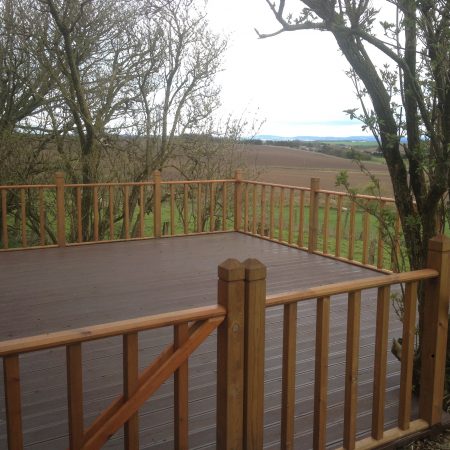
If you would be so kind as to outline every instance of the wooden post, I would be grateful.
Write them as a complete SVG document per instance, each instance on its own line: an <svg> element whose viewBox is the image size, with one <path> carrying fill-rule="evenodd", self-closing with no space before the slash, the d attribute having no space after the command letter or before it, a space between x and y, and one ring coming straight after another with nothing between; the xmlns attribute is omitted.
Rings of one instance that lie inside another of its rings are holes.
<svg viewBox="0 0 450 450"><path fill-rule="evenodd" d="M23 445L21 399L20 376L19 356L15 354L3 357L5 404L6 422L8 450L23 450Z"/></svg>
<svg viewBox="0 0 450 450"><path fill-rule="evenodd" d="M244 448L255 450L263 448L264 409L264 372L265 350L265 311L266 289L266 266L256 259L248 259L244 262L245 270L245 338L244 391Z"/></svg>
<svg viewBox="0 0 450 450"><path fill-rule="evenodd" d="M440 423L442 414L442 403L444 388L446 361L449 298L450 294L450 238L440 235L429 240L427 267L439 271L440 275L438 278L427 280L424 287L425 295L423 309L423 320L424 324L421 351L421 371L419 412L420 418L428 422L430 426Z"/></svg>
<svg viewBox="0 0 450 450"><path fill-rule="evenodd" d="M154 199L154 216L153 214L154 222L154 237L161 237L161 175L160 171L156 170L153 172L154 190L154 196L153 201Z"/></svg>
<svg viewBox="0 0 450 450"><path fill-rule="evenodd" d="M242 217L242 175L243 173L241 169L237 169L235 173L235 186L234 219L234 230L239 231L241 227Z"/></svg>
<svg viewBox="0 0 450 450"><path fill-rule="evenodd" d="M309 218L309 225L308 248L308 252L312 253L317 250L318 225L318 221L319 201L318 202L319 193L317 192L320 188L320 178L311 178L310 185L310 195Z"/></svg>
<svg viewBox="0 0 450 450"><path fill-rule="evenodd" d="M57 242L59 247L63 247L66 245L65 232L65 210L64 187L64 172L56 172L55 176L56 192L56 211L57 233Z"/></svg>
<svg viewBox="0 0 450 450"><path fill-rule="evenodd" d="M244 376L244 278L245 274L244 265L235 259L229 259L218 266L218 303L227 309L227 317L218 329L217 342L217 426L217 450L236 450L243 449Z"/></svg>

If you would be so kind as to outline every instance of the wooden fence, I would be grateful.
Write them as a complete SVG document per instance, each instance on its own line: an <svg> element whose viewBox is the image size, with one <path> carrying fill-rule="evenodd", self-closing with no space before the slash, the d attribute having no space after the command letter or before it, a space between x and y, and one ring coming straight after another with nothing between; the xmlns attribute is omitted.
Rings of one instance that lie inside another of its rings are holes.
<svg viewBox="0 0 450 450"><path fill-rule="evenodd" d="M363 195L351 195L341 192L321 190L319 178L312 178L310 188L243 180L241 171L237 171L234 179L220 180L203 180L163 181L159 172L155 172L151 181L130 183L65 184L63 173L56 173L54 184L40 185L0 186L1 207L0 236L0 249L74 245L89 243L204 233L239 231L325 255L380 269L396 271L404 269L399 265L402 237L400 222L393 199Z"/></svg>
<svg viewBox="0 0 450 450"><path fill-rule="evenodd" d="M139 449L138 410L168 377L175 373L174 428L176 449L188 449L188 358L217 327L217 449L261 449L263 444L264 408L264 381L265 309L277 306L284 308L281 432L281 449L293 448L294 424L297 303L305 301L317 301L313 449L324 449L327 405L327 380L330 303L335 295L348 293L348 304L343 446L346 450L372 448L434 425L440 422L444 381L449 299L450 239L441 236L430 240L427 269L328 285L301 291L266 297L266 267L256 260L227 260L218 267L218 305L100 325L80 329L0 342L0 355L3 359L8 440L8 450L23 449L21 411L20 354L64 346L66 351L69 437L70 449L99 449L119 428L124 427L126 449L133 450ZM83 408L82 343L112 336L123 336L123 393L88 428L84 430ZM372 433L370 437L356 441L359 330L362 290L378 289L373 397ZM401 366L398 427L384 431L384 406L390 285L405 283L405 309ZM411 421L412 381L417 285L424 281L425 300L424 305L425 323L422 352L419 419ZM142 373L138 373L138 332L161 327L174 327L174 341Z"/></svg>

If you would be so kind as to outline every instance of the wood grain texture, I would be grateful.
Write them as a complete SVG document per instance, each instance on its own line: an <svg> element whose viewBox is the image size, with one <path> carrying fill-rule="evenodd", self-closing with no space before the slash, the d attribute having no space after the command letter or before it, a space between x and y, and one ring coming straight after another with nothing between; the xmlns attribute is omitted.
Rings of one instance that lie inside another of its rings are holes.
<svg viewBox="0 0 450 450"><path fill-rule="evenodd" d="M313 448L319 450L325 449L326 445L327 406L327 402L329 347L330 297L317 298L316 338L315 369L314 394L314 411Z"/></svg>
<svg viewBox="0 0 450 450"><path fill-rule="evenodd" d="M412 391L413 387L412 383L413 377L414 349L414 342L416 331L417 290L418 286L417 282L406 283L405 290L403 322L402 343L401 374L400 377L400 393L398 417L398 425L401 430L405 430L409 429L411 417Z"/></svg>
<svg viewBox="0 0 450 450"><path fill-rule="evenodd" d="M296 380L296 354L297 332L297 303L292 303L284 306L283 325L283 349L282 372L282 392L281 415L281 430L280 445L282 450L294 449L294 424Z"/></svg>
<svg viewBox="0 0 450 450"><path fill-rule="evenodd" d="M11 355L3 358L3 364L4 385L5 399L5 407L8 441L8 450L23 450L22 419L22 406L21 397L20 376L19 355Z"/></svg>
<svg viewBox="0 0 450 450"><path fill-rule="evenodd" d="M378 289L377 302L376 334L375 339L374 379L373 407L372 410L372 437L377 440L383 439L384 425L385 392L386 388L387 358L387 353L389 318L390 296L390 289L387 285Z"/></svg>
<svg viewBox="0 0 450 450"><path fill-rule="evenodd" d="M351 292L348 296L347 338L346 349L345 393L344 414L344 430L343 443L346 450L355 450L356 434L357 400L359 352L360 326L361 296L361 291L355 292Z"/></svg>

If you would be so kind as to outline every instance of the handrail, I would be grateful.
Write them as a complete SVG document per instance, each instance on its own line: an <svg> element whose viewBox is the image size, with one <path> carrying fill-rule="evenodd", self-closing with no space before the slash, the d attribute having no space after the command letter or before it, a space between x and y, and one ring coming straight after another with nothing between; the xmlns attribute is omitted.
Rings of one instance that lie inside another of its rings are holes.
<svg viewBox="0 0 450 450"><path fill-rule="evenodd" d="M136 332L139 332L194 321L223 317L226 315L226 309L220 305L215 305L153 315L79 328L67 331L55 332L4 341L0 342L0 357L20 353L27 353L45 349L52 348L110 337Z"/></svg>
<svg viewBox="0 0 450 450"><path fill-rule="evenodd" d="M7 189L5 190L18 189L47 189L56 188L56 184L26 184L24 185L0 185L0 190Z"/></svg>
<svg viewBox="0 0 450 450"><path fill-rule="evenodd" d="M308 187L300 186L285 185L276 183L264 182L257 181L251 180L243 180L240 182L247 184L256 185L260 185L272 187L276 187L288 189L292 189L299 190L308 191L312 190Z"/></svg>
<svg viewBox="0 0 450 450"><path fill-rule="evenodd" d="M323 194L336 195L341 195L346 196L363 199L370 200L382 201L387 202L395 202L395 199L390 197L383 197L373 196L365 194L350 194L346 192L336 191L330 190L320 189L316 192Z"/></svg>
<svg viewBox="0 0 450 450"><path fill-rule="evenodd" d="M413 271L400 273L383 276L373 277L357 280L342 282L316 287L301 291L296 291L272 295L266 297L266 307L270 307L282 305L335 295L351 292L378 287L387 286L394 284L418 281L435 278L439 277L439 272L432 269L424 269Z"/></svg>

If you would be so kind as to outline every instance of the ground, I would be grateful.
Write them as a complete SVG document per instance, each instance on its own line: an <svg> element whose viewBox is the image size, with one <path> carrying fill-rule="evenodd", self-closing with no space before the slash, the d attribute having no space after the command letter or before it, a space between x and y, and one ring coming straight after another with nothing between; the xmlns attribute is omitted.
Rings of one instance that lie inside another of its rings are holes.
<svg viewBox="0 0 450 450"><path fill-rule="evenodd" d="M258 180L297 186L309 186L311 177L319 177L321 181L321 188L331 190L344 190L336 187L336 176L342 169L348 172L351 185L359 190L363 190L371 183L367 175L363 174L357 164L351 160L305 150L276 146L247 144L242 146L244 160L250 172L256 172ZM365 162L367 169L380 180L382 194L386 196L392 196L392 188L386 164L371 162Z"/></svg>

